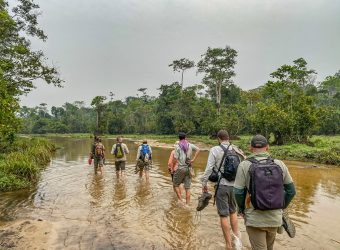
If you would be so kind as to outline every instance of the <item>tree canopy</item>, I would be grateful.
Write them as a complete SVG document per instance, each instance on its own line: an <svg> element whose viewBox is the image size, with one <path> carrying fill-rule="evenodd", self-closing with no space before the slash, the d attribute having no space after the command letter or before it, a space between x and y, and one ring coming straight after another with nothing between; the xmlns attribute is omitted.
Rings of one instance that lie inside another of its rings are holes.
<svg viewBox="0 0 340 250"><path fill-rule="evenodd" d="M49 66L46 62L45 54L41 50L36 51L32 50L31 45L30 38L35 38L46 42L47 37L43 31L38 26L38 14L37 9L40 7L31 0L17 0L15 5L10 11L8 2L4 0L0 0L0 98L0 132L1 138L13 137L13 134L18 131L20 124L15 113L19 111L19 106L18 99L20 95L28 93L35 87L34 83L38 78L49 84L53 84L60 87L62 83L57 70L54 66Z"/></svg>

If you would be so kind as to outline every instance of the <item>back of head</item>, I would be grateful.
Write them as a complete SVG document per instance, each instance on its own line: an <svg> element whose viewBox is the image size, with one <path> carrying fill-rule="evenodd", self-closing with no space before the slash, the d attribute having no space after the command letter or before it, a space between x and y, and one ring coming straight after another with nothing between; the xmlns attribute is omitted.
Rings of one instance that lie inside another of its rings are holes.
<svg viewBox="0 0 340 250"><path fill-rule="evenodd" d="M148 144L147 139L143 139L142 142L143 144L147 144L147 142Z"/></svg>
<svg viewBox="0 0 340 250"><path fill-rule="evenodd" d="M254 138L251 139L251 143L250 143L252 148L257 149L263 149L267 147L268 145L268 140L262 135L258 134L252 137Z"/></svg>
<svg viewBox="0 0 340 250"><path fill-rule="evenodd" d="M182 132L179 132L178 136L179 138L179 140L183 140L186 139L186 133Z"/></svg>
<svg viewBox="0 0 340 250"><path fill-rule="evenodd" d="M97 142L101 143L103 141L99 138L97 138Z"/></svg>
<svg viewBox="0 0 340 250"><path fill-rule="evenodd" d="M122 143L123 139L120 135L119 138L118 136L116 140L118 143Z"/></svg>
<svg viewBox="0 0 340 250"><path fill-rule="evenodd" d="M225 130L219 130L217 134L217 136L221 141L225 141L229 140L229 135L227 131Z"/></svg>

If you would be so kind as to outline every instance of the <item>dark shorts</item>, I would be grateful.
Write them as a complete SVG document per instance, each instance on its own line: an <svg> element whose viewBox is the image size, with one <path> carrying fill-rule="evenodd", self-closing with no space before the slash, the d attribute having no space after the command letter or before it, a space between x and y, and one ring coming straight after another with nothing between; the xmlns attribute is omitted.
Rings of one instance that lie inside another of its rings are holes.
<svg viewBox="0 0 340 250"><path fill-rule="evenodd" d="M179 187L182 182L183 184L185 189L190 189L191 183L191 179L190 175L189 170L186 166L185 168L179 168L174 172L173 177L173 186L175 187Z"/></svg>
<svg viewBox="0 0 340 250"><path fill-rule="evenodd" d="M125 163L127 162L123 161L115 161L115 165L116 171L125 170Z"/></svg>
<svg viewBox="0 0 340 250"><path fill-rule="evenodd" d="M94 157L93 161L94 159L94 166L96 167L103 166L104 161L103 160L105 159L101 158L98 158Z"/></svg>
<svg viewBox="0 0 340 250"><path fill-rule="evenodd" d="M219 187L216 194L216 205L218 213L220 217L227 217L231 214L236 212L236 202L233 190L233 186L219 185Z"/></svg>

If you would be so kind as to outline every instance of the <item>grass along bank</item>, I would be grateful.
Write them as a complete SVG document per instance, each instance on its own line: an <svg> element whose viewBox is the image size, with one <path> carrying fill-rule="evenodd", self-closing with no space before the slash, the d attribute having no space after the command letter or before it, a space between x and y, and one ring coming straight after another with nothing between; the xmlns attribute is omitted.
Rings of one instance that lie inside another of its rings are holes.
<svg viewBox="0 0 340 250"><path fill-rule="evenodd" d="M53 153L56 150L55 145L44 138L39 138L35 137L31 138L26 138L20 137L4 152L0 153L0 191L10 191L19 189L28 188L35 184L39 178L41 170L45 167L50 160Z"/></svg>
<svg viewBox="0 0 340 250"><path fill-rule="evenodd" d="M293 143L280 146L270 145L270 152L273 157L285 160L307 161L312 162L340 166L340 134L335 136L314 136L310 139L308 144L303 144ZM128 134L123 136L132 140L141 140L144 138L158 142L161 144L154 143L154 146L161 146L165 144L171 147L177 139L178 141L177 135L166 135L146 134L142 135L136 134ZM193 135L189 136L189 140L195 143L203 145L207 148L217 144L217 140L212 139L208 136L201 136ZM239 140L232 140L232 142L240 147L246 154L250 154L249 147L249 143L251 139L252 135L242 135ZM45 134L49 137L58 136L74 138L92 138L93 134ZM118 135L103 135L102 138L116 138Z"/></svg>

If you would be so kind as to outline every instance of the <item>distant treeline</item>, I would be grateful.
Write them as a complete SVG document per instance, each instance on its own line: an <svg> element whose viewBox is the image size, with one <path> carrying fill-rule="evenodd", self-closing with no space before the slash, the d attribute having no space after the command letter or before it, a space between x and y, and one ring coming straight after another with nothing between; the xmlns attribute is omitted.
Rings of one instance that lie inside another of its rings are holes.
<svg viewBox="0 0 340 250"><path fill-rule="evenodd" d="M44 103L34 108L22 107L19 114L23 121L22 133L79 133L118 134L141 133L174 134L181 130L191 134L206 135L215 134L220 128L225 128L233 135L261 133L271 138L274 143L279 145L289 142L307 142L309 137L314 134L335 134L340 133L340 71L332 76L328 76L321 82L315 82L316 72L307 68L307 63L303 58L299 58L290 65L283 65L270 75L270 80L261 87L246 91L231 82L231 77L235 74L232 70L236 61L230 63L230 56L236 57L237 53L230 55L231 47L225 49L209 49L197 65L198 71L205 74L201 84L183 88L183 76L184 70L194 67L194 63L186 59L177 60L170 64L174 70L182 73L182 81L160 86L160 95L156 97L147 95L147 88L138 89L140 94L128 97L124 100L113 100L113 92L108 97L102 96L94 97L90 107L86 107L82 101L67 103L60 107L53 107L49 111ZM223 59L228 64L224 64L216 61Z"/></svg>

